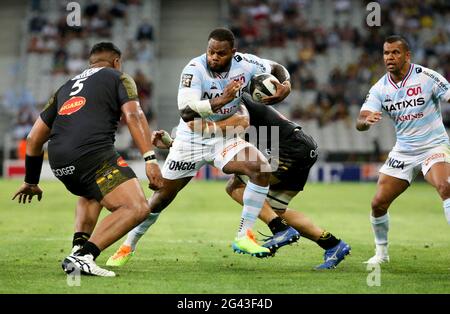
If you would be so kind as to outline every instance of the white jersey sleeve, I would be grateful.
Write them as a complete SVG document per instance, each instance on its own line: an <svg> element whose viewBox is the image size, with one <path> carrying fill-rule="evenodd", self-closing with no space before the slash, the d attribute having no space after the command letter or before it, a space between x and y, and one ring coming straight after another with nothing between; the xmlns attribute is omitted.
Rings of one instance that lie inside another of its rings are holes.
<svg viewBox="0 0 450 314"><path fill-rule="evenodd" d="M189 102L201 100L202 86L202 79L201 81L202 74L199 68L200 67L192 66L190 62L183 70L180 77L180 81L178 95L178 108L181 110L188 106Z"/></svg>
<svg viewBox="0 0 450 314"><path fill-rule="evenodd" d="M249 65L250 63L250 71L252 76L256 74L267 73L271 73L271 66L274 62L270 60L261 58L252 54L240 54L235 56L235 60L239 61L239 58L243 58Z"/></svg>
<svg viewBox="0 0 450 314"><path fill-rule="evenodd" d="M450 98L450 85L449 83L442 75L435 71L427 68L427 72L430 77L433 81L433 85L432 90L434 96L438 99L445 102L449 102Z"/></svg>
<svg viewBox="0 0 450 314"><path fill-rule="evenodd" d="M376 83L369 91L369 92L366 97L365 101L361 108L361 111L365 110L373 112L377 112L381 111L382 107L382 98L379 91L379 83Z"/></svg>

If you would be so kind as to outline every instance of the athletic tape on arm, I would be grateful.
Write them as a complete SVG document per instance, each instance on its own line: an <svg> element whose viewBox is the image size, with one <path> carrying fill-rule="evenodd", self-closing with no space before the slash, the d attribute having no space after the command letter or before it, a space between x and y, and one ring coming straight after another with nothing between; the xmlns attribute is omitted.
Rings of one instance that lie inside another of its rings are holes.
<svg viewBox="0 0 450 314"><path fill-rule="evenodd" d="M196 112L203 118L207 117L213 114L210 103L208 99L204 100L199 100L201 91L200 92L196 90L190 89L180 89L178 95L178 107L181 111L187 107L189 107Z"/></svg>

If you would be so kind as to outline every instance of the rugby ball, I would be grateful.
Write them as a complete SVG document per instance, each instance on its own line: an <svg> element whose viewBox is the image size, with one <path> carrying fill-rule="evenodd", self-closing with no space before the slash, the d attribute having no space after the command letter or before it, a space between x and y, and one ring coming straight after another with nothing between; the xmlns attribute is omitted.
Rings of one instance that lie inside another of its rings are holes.
<svg viewBox="0 0 450 314"><path fill-rule="evenodd" d="M249 92L253 100L260 103L262 98L268 96L273 96L276 92L276 86L270 81L279 81L276 77L271 74L267 73L263 73L261 74L257 74L252 77L250 81L249 88Z"/></svg>

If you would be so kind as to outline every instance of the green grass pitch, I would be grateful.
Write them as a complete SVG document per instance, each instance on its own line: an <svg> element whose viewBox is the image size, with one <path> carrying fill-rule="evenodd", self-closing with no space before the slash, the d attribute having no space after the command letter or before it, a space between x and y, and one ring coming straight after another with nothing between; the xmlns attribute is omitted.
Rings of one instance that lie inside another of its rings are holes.
<svg viewBox="0 0 450 314"><path fill-rule="evenodd" d="M375 184L309 184L303 193L293 200L290 207L303 211L317 224L345 240L352 246L352 255L344 260L336 270L322 272L312 271L313 267L321 262L323 252L315 243L303 238L296 244L280 249L274 258L262 259L232 253L231 244L239 223L241 208L224 193L225 182L192 182L163 213L158 221L140 242L137 252L126 267L117 270L118 278L104 278L81 276L80 286L70 286L59 262L70 252L76 197L69 194L60 182L47 180L40 184L44 191L43 201L24 205L10 200L21 181L1 180L0 185L0 293L241 293L282 294L321 293L450 293L450 229L443 214L442 203L432 187L423 183L416 183L397 200L391 208L390 256L391 262L381 268L379 286L368 286L366 278L372 274L362 262L373 255L373 238L368 218L370 202L375 190ZM107 258L119 247L118 242L103 252L96 261L103 266ZM268 228L259 221L255 229L268 233Z"/></svg>

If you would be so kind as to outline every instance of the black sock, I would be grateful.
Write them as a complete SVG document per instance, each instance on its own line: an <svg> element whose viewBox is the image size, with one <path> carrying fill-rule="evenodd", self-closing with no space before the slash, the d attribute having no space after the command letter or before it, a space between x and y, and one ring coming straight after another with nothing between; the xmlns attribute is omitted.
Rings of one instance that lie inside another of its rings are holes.
<svg viewBox="0 0 450 314"><path fill-rule="evenodd" d="M72 247L74 247L76 245L82 246L89 240L90 236L90 234L83 232L75 232L73 238Z"/></svg>
<svg viewBox="0 0 450 314"><path fill-rule="evenodd" d="M268 223L268 226L273 234L283 231L289 228L289 227L284 220L283 221L280 217L276 217Z"/></svg>
<svg viewBox="0 0 450 314"><path fill-rule="evenodd" d="M83 256L89 254L93 255L94 259L94 260L99 256L101 251L100 250L95 244L89 241L87 241L83 246L77 253L78 256Z"/></svg>
<svg viewBox="0 0 450 314"><path fill-rule="evenodd" d="M324 231L321 236L317 241L316 243L322 248L325 250L335 247L339 242L340 240L335 237L334 235L327 231Z"/></svg>

